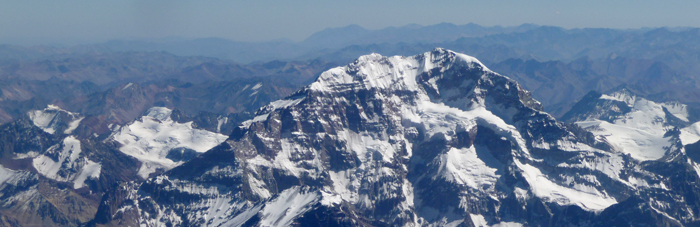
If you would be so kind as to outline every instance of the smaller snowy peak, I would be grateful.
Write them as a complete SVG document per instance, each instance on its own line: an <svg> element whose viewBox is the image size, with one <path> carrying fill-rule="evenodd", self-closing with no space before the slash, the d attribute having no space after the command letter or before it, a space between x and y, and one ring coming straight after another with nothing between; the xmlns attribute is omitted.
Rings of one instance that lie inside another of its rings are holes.
<svg viewBox="0 0 700 227"><path fill-rule="evenodd" d="M629 114L633 112L654 112L656 117L665 118L665 124L680 127L686 126L690 121L687 105L677 102L655 102L635 94L624 88L617 91L606 94L602 94L594 91L591 91L572 107L572 109L563 116L563 120L571 122L595 120L604 120L612 123L617 120L622 119Z"/></svg>
<svg viewBox="0 0 700 227"><path fill-rule="evenodd" d="M637 96L633 94L628 90L623 88L617 91L613 92L609 94L601 94L600 100L601 99L608 100L612 100L619 101L625 103L629 106L634 106L635 101L637 100Z"/></svg>
<svg viewBox="0 0 700 227"><path fill-rule="evenodd" d="M101 164L91 161L87 157L81 156L82 151L81 146L81 142L73 136L69 136L64 139L62 143L52 146L45 152L32 160L32 165L41 175L54 180L64 182L73 182L75 189L81 188L85 186L85 181L89 179L99 179L101 170Z"/></svg>
<svg viewBox="0 0 700 227"><path fill-rule="evenodd" d="M676 128L682 128L689 124L687 106L676 102L658 103L639 96L626 89L622 89L608 94L603 94L592 92L587 95L578 103L564 117L593 133L597 138L602 139L610 143L619 151L630 155L634 158L640 160L656 160L662 158L673 144L675 140L669 136L667 132Z"/></svg>
<svg viewBox="0 0 700 227"><path fill-rule="evenodd" d="M53 105L48 105L48 107L42 110L33 110L28 112L27 115L34 125L40 128L44 131L51 134L55 134L56 132L60 132L64 134L70 134L77 128L84 117L76 113L74 113L64 110L57 106Z"/></svg>
<svg viewBox="0 0 700 227"><path fill-rule="evenodd" d="M228 137L218 133L193 128L192 122L183 123L179 123L171 119L172 110L165 107L153 107L147 111L145 116L127 125L116 130L111 139L117 142L121 145L119 149L121 152L136 158L142 163L139 173L140 177L147 178L150 174L160 170L168 170L201 153L206 151L219 144L225 141Z"/></svg>
<svg viewBox="0 0 700 227"><path fill-rule="evenodd" d="M651 105L659 105L665 109L666 114L670 114L674 117L679 119L685 122L689 122L689 115L688 110L686 105L679 102L653 102L649 100L634 94L634 93L624 88L609 94L602 94L600 99L605 100L612 100L622 102L633 108L636 106L645 105L652 103ZM641 104L637 104L637 102L641 102Z"/></svg>
<svg viewBox="0 0 700 227"><path fill-rule="evenodd" d="M688 113L687 106L679 102L653 102L636 94L625 88L615 91L608 94L602 94L600 98L602 100L612 100L622 102L626 104L630 107L633 107L643 105L647 105L648 103L652 103L652 105L659 105L664 108L675 117L688 123ZM638 102L642 102L639 105Z"/></svg>

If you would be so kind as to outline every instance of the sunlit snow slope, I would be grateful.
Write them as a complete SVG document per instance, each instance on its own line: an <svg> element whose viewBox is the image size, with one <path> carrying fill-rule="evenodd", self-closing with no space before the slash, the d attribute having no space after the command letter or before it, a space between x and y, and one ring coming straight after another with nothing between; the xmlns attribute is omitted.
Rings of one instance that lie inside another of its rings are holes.
<svg viewBox="0 0 700 227"><path fill-rule="evenodd" d="M630 155L634 158L640 160L654 160L662 158L669 150L675 141L666 133L670 130L688 123L688 115L687 108L684 104L676 103L657 103L637 96L624 89L607 95L603 94L597 100L599 106L607 111L616 113L612 119L600 119L598 114L590 113L575 123L611 143L619 151ZM620 106L627 107L627 109L620 108Z"/></svg>
<svg viewBox="0 0 700 227"><path fill-rule="evenodd" d="M122 146L118 149L122 152L134 157L141 161L142 165L139 171L139 175L146 179L152 173L159 169L164 170L168 170L184 162L182 156L195 155L206 151L226 140L227 136L209 131L192 128L192 122L182 123L175 122L170 118L171 110L164 107L153 107L147 111L146 115L131 123L118 129L111 138Z"/></svg>

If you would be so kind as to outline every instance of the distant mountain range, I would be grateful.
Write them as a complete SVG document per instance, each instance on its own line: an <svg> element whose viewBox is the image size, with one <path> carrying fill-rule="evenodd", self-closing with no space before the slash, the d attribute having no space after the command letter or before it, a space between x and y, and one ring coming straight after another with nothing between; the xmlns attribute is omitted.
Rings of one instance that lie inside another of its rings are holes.
<svg viewBox="0 0 700 227"><path fill-rule="evenodd" d="M47 46L23 47L6 45L0 46L0 80L34 80L47 81L52 78L63 81L90 82L104 89L128 83L175 79L183 82L200 83L207 81L222 81L271 76L299 87L310 82L323 70L352 61L358 56L373 53L385 55L413 55L441 47L478 57L484 64L517 79L525 88L533 91L536 98L542 101L545 109L560 118L574 103L590 90L604 92L624 84L650 99L658 101L682 101L688 103L700 102L696 95L700 76L700 29L695 28L618 30L612 29L568 29L527 24L515 27L484 27L473 24L462 25L438 24L430 26L415 25L377 30L368 30L355 25L321 31L298 43L282 41L263 43L242 43L216 38L191 40L179 38L152 40L111 41L106 43L60 48ZM9 108L20 104L2 104L8 100L30 100L34 93L5 88L4 101L0 100L0 106L6 106L0 113L0 119L18 115Z"/></svg>
<svg viewBox="0 0 700 227"><path fill-rule="evenodd" d="M58 54L74 53L138 51L164 51L181 56L203 56L235 61L243 64L258 61L328 58L340 55L346 55L343 59L335 58L329 60L349 62L359 55L347 51L359 51L360 55L380 51L387 55L402 54L399 51L420 53L428 46L440 46L460 51L474 49L474 45L494 50L503 49L493 53L494 57L485 56L480 58L488 61L497 62L508 58L528 56L541 61L555 60L570 61L581 57L600 58L613 54L632 58L658 60L683 70L697 69L697 66L682 65L687 58L697 59L693 55L698 49L698 37L700 32L698 28L651 28L625 30L588 28L584 29L567 29L529 24L513 27L485 27L474 24L458 25L444 23L429 26L411 25L400 27L393 27L377 30L369 30L356 25L337 28L330 28L313 34L303 41L295 42L281 40L268 42L240 42L217 38L206 38L192 39L178 38L115 40L97 44L81 45L64 48L47 46L23 47L7 45L0 45L0 59L32 59ZM507 50L518 55L504 55L504 49Z"/></svg>
<svg viewBox="0 0 700 227"><path fill-rule="evenodd" d="M331 52L350 45L387 44L405 43L409 44L426 43L436 43L452 41L465 37L476 37L494 34L500 34L522 32L539 27L538 25L526 24L515 27L484 27L476 24L456 25L448 23L444 23L429 26L409 25L402 27L393 27L377 30L370 30L354 25L338 28L330 28L313 34L308 38L298 43L282 40L266 42L240 42L217 38L208 38L188 39L175 37L169 38L153 39L114 40L103 43L66 47L37 46L28 48L8 45L0 45L0 59L15 59L24 60L44 57L57 54L74 53L87 53L96 52L100 53L129 51L148 52L164 51L181 56L203 56L229 60L242 63L283 59L288 60L319 53Z"/></svg>

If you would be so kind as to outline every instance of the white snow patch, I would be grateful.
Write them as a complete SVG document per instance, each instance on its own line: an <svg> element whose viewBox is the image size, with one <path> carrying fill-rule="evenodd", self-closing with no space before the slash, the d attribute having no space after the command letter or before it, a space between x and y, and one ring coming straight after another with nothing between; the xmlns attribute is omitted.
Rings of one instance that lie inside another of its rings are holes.
<svg viewBox="0 0 700 227"><path fill-rule="evenodd" d="M124 90L128 88L134 84L130 82L131 83L129 83L124 87L121 89Z"/></svg>
<svg viewBox="0 0 700 227"><path fill-rule="evenodd" d="M306 98L298 98L296 99L283 99L272 102L267 106L271 106L273 110L287 108L285 107L293 106L298 104Z"/></svg>
<svg viewBox="0 0 700 227"><path fill-rule="evenodd" d="M519 187L515 187L514 189L514 193L516 197L520 202L524 202L528 200L530 197L530 195L528 191L524 189Z"/></svg>
<svg viewBox="0 0 700 227"><path fill-rule="evenodd" d="M602 136L618 150L639 160L656 160L664 156L668 147L672 146L672 141L668 138L664 138L664 127L660 125L654 129L649 129L655 125L641 126L629 126L623 123L617 124L612 124L608 122L599 120L585 121L575 123L597 136Z"/></svg>
<svg viewBox="0 0 700 227"><path fill-rule="evenodd" d="M320 202L322 205L327 206L332 206L336 205L341 204L343 200L341 196L331 191L326 190L322 190L321 193L322 198Z"/></svg>
<svg viewBox="0 0 700 227"><path fill-rule="evenodd" d="M251 97L259 93L259 90L258 89L262 87L263 83L261 82L259 83L258 83L251 88L251 89L253 92L248 96Z"/></svg>
<svg viewBox="0 0 700 227"><path fill-rule="evenodd" d="M528 164L522 164L516 158L515 163L523 171L522 173L531 188L531 190L537 197L562 205L576 205L586 210L593 211L600 211L618 202L615 199L609 196L604 192L599 191L592 187L575 189L564 187L557 184L551 181L535 167Z"/></svg>
<svg viewBox="0 0 700 227"><path fill-rule="evenodd" d="M80 123L85 117L81 117L69 123L68 128L64 130L64 134L70 134L78 127Z"/></svg>
<svg viewBox="0 0 700 227"><path fill-rule="evenodd" d="M278 197L267 203L264 208L260 212L260 217L259 226L290 226L295 218L304 213L312 208L312 205L320 200L320 194L317 192L305 192L300 186L295 186L280 193Z"/></svg>
<svg viewBox="0 0 700 227"><path fill-rule="evenodd" d="M636 96L632 95L628 92L624 91L619 91L621 92L615 92L609 95L604 94L599 98L601 99L605 99L619 101L626 103L629 107L633 106L637 98Z"/></svg>
<svg viewBox="0 0 700 227"><path fill-rule="evenodd" d="M697 122L693 124L682 129L681 130L680 139L683 145L691 144L700 141L700 122Z"/></svg>
<svg viewBox="0 0 700 227"><path fill-rule="evenodd" d="M643 179L638 178L631 176L628 178L628 182L633 186L637 188L640 187L650 187L650 185Z"/></svg>
<svg viewBox="0 0 700 227"><path fill-rule="evenodd" d="M120 151L137 159L143 163L138 173L142 178L147 178L149 174L154 172L158 169L168 170L182 163L181 161L176 162L166 157L169 151L175 148L186 148L201 153L210 149L226 140L227 136L221 134L193 128L192 122L180 123L173 121L170 117L171 110L164 107L154 107L149 110L147 115L136 121L122 128L112 136L113 140L121 144Z"/></svg>
<svg viewBox="0 0 700 227"><path fill-rule="evenodd" d="M220 133L221 131L221 126L227 123L228 123L228 118L226 117L221 116L217 117L217 133Z"/></svg>
<svg viewBox="0 0 700 227"><path fill-rule="evenodd" d="M263 115L258 115L253 118L253 119L245 121L246 122L241 123L241 127L246 128L250 127L251 124L257 122L266 121L269 115L270 114L261 114Z"/></svg>
<svg viewBox="0 0 700 227"><path fill-rule="evenodd" d="M258 115L252 119L241 123L240 127L244 128L248 128L252 124L256 122L258 122L266 120L269 115L269 113L277 109L281 109L296 105L298 104L306 98L299 98L297 99L281 99L273 102L264 107L260 109L264 109L268 112L267 113Z"/></svg>
<svg viewBox="0 0 700 227"><path fill-rule="evenodd" d="M232 226L239 227L241 226L251 218L257 214L263 207L263 204L260 204L260 205L249 208L242 212L237 215L229 220L224 219L222 219L227 221L221 223L216 222L211 224L210 226Z"/></svg>
<svg viewBox="0 0 700 227"><path fill-rule="evenodd" d="M0 165L0 185L1 185L6 181L16 174L18 172L2 167L4 166Z"/></svg>
<svg viewBox="0 0 700 227"><path fill-rule="evenodd" d="M329 175L333 184L333 191L339 195L344 201L353 202L357 202L358 198L357 196L357 192L353 190L350 190L351 188L356 189L360 187L360 181L353 181L351 178L351 173L355 171L338 171L340 172L328 171Z"/></svg>
<svg viewBox="0 0 700 227"><path fill-rule="evenodd" d="M80 168L79 163L76 162L81 152L80 141L71 136L64 139L62 144L58 144L51 147L45 153L57 153L58 160L54 161L52 158L45 155L41 155L33 159L33 166L38 172L48 178L60 181L68 181L73 177L72 175L66 176L59 176L57 173L64 167L69 169L74 168Z"/></svg>
<svg viewBox="0 0 700 227"><path fill-rule="evenodd" d="M248 176L250 177L247 177L250 188L252 192L260 197L260 198L265 199L269 198L273 195L265 188L266 184L265 183L260 181L255 177L251 175Z"/></svg>
<svg viewBox="0 0 700 227"><path fill-rule="evenodd" d="M34 158L40 155L40 153L35 151L30 151L26 153L15 153L16 156L12 159L21 159L30 158Z"/></svg>
<svg viewBox="0 0 700 227"><path fill-rule="evenodd" d="M488 222L485 220L484 216L477 214L469 214L473 224L474 224L475 227L489 227Z"/></svg>
<svg viewBox="0 0 700 227"><path fill-rule="evenodd" d="M676 117L682 120L682 121L689 122L689 118L688 120L689 114L686 106L687 105L676 102L669 102L665 103L660 103L661 106L665 107L668 111L670 113Z"/></svg>
<svg viewBox="0 0 700 227"><path fill-rule="evenodd" d="M81 170L77 177L75 178L74 183L74 189L82 188L84 185L85 180L89 179L87 178L94 179L98 179L100 175L101 171L101 164L86 159L87 163Z"/></svg>
<svg viewBox="0 0 700 227"><path fill-rule="evenodd" d="M46 132L50 134L52 134L56 131L51 126L51 124L54 119L58 113L56 112L52 112L39 110L35 110L33 111L29 111L28 114L29 118L31 119L35 126L39 127L40 128Z"/></svg>
<svg viewBox="0 0 700 227"><path fill-rule="evenodd" d="M457 183L461 185L465 185L478 190L495 184L499 176L496 173L497 169L489 167L478 157L475 150L475 146L471 146L468 148L461 148L463 149L452 148L447 152L443 154L436 160L440 162L438 173L435 177L440 176L444 178L448 181Z"/></svg>
<svg viewBox="0 0 700 227"><path fill-rule="evenodd" d="M696 173L700 178L700 164L693 162L695 161L689 160L688 161L688 162L694 169Z"/></svg>
<svg viewBox="0 0 700 227"><path fill-rule="evenodd" d="M251 88L251 90L256 90L262 87L263 83L261 82L259 83L258 83Z"/></svg>

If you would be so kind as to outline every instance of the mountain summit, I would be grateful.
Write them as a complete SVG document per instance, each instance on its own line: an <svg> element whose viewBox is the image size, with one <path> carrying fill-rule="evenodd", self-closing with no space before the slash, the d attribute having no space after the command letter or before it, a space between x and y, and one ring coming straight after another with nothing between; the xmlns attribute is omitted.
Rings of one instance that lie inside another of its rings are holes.
<svg viewBox="0 0 700 227"><path fill-rule="evenodd" d="M630 225L637 223L660 223L675 226L695 220L695 213L688 208L694 193L674 194L668 187L682 187L698 191L691 183L670 184L663 174L675 171L697 181L698 177L691 166L684 166L681 161L644 165L622 153L614 152L611 145L575 125L561 123L542 110L541 104L515 81L491 71L475 58L438 47L430 52L409 57L386 57L376 54L362 56L351 64L326 71L315 82L286 98L273 102L259 110L254 118L242 123L224 143L163 174L139 183L126 184L103 198L95 222L149 226L381 226L510 226L609 225L613 217ZM675 165L673 171L658 165Z"/></svg>

